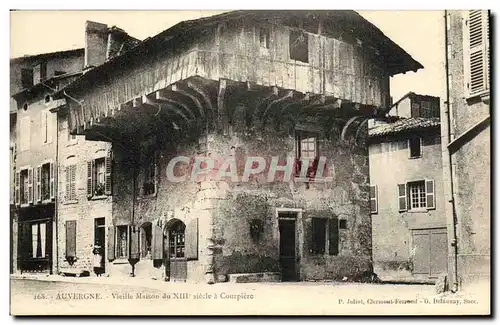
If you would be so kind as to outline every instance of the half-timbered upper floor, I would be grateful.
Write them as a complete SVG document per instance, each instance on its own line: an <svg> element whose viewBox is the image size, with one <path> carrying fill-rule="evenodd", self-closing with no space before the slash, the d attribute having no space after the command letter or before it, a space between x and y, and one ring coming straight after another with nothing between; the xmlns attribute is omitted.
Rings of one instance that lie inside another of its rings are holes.
<svg viewBox="0 0 500 325"><path fill-rule="evenodd" d="M372 24L353 11L238 11L181 23L141 43L127 52L88 72L81 78L65 89L66 93L79 100L71 110L70 125L73 131L82 134L89 129L124 114L135 121L137 108L152 107L157 113L161 103L184 121L191 117L204 117L204 110L224 120L223 103L228 100L223 95L227 91L241 95L234 103L246 105L249 97L247 91L258 93L259 103L250 115L263 115L295 105L340 111L347 104L353 110L348 115L357 111L370 115L389 105L389 78L393 75L417 70L423 67Z"/></svg>

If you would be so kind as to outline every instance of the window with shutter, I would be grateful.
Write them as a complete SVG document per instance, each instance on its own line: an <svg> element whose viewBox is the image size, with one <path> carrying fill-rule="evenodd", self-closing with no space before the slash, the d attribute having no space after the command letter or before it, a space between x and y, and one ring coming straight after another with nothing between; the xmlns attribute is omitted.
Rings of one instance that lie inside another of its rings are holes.
<svg viewBox="0 0 500 325"><path fill-rule="evenodd" d="M35 173L36 177L36 193L35 197L37 202L41 202L42 200L42 166L38 166Z"/></svg>
<svg viewBox="0 0 500 325"><path fill-rule="evenodd" d="M33 168L29 168L28 171L28 202L29 204L33 204Z"/></svg>
<svg viewBox="0 0 500 325"><path fill-rule="evenodd" d="M55 163L51 162L50 161L49 166L50 170L49 171L50 180L49 181L49 187L50 199L53 200L55 199L56 187L55 178L56 180L56 167Z"/></svg>
<svg viewBox="0 0 500 325"><path fill-rule="evenodd" d="M66 258L72 258L76 257L76 230L77 232L76 225L76 220L67 220L66 223Z"/></svg>
<svg viewBox="0 0 500 325"><path fill-rule="evenodd" d="M93 196L94 184L94 160L92 160L87 162L87 197L90 198Z"/></svg>
<svg viewBox="0 0 500 325"><path fill-rule="evenodd" d="M65 166L65 186L64 201L69 201L70 199L70 168L69 166Z"/></svg>
<svg viewBox="0 0 500 325"><path fill-rule="evenodd" d="M77 200L76 191L76 165L72 165L70 168L71 173L70 180L70 190L71 200Z"/></svg>
<svg viewBox="0 0 500 325"><path fill-rule="evenodd" d="M370 188L370 210L372 214L374 214L378 213L378 189L377 185L371 185Z"/></svg>
<svg viewBox="0 0 500 325"><path fill-rule="evenodd" d="M121 258L125 259L128 258L129 254L128 249L128 244L129 228L126 224L122 226L117 226L116 229L116 252L115 257L120 259Z"/></svg>
<svg viewBox="0 0 500 325"><path fill-rule="evenodd" d="M73 159L69 158L67 164L65 168L66 172L65 173L65 201L68 203L72 203L76 201L77 200L76 191L76 164L72 162L74 162L74 156Z"/></svg>
<svg viewBox="0 0 500 325"><path fill-rule="evenodd" d="M467 81L467 90L469 96L473 96L478 95L487 90L489 90L489 16L488 11L482 10L470 10L466 20L465 37L468 42L464 42L466 56L464 54L466 70L468 72Z"/></svg>
<svg viewBox="0 0 500 325"><path fill-rule="evenodd" d="M435 193L435 185L434 180L430 179L428 179L425 181L426 187L426 206L428 210L430 209L434 209L436 208Z"/></svg>
<svg viewBox="0 0 500 325"><path fill-rule="evenodd" d="M15 194L14 192L15 199L14 197L15 203L16 205L20 205L21 200L20 199L21 196L20 191L20 181L21 177L20 176L20 172L16 172L15 175Z"/></svg>
<svg viewBox="0 0 500 325"><path fill-rule="evenodd" d="M107 195L111 195L112 193L112 151L108 149L105 159L105 171L104 180L105 186L104 184L105 190L105 194Z"/></svg>
<svg viewBox="0 0 500 325"><path fill-rule="evenodd" d="M108 233L107 250L107 254L108 260L113 261L115 258L115 239L116 241L115 234L115 227L113 226L109 226L108 229Z"/></svg>
<svg viewBox="0 0 500 325"><path fill-rule="evenodd" d="M398 204L399 210L400 212L408 210L407 209L407 199L406 184L398 184Z"/></svg>

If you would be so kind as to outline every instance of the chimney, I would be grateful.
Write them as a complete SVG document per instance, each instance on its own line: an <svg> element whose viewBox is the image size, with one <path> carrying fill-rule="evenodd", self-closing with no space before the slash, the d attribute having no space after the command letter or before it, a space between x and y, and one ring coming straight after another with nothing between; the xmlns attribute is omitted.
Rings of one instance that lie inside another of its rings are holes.
<svg viewBox="0 0 500 325"><path fill-rule="evenodd" d="M107 52L108 36L108 26L105 24L90 21L86 21L85 28L85 68L94 67L98 66L102 64L106 61Z"/></svg>

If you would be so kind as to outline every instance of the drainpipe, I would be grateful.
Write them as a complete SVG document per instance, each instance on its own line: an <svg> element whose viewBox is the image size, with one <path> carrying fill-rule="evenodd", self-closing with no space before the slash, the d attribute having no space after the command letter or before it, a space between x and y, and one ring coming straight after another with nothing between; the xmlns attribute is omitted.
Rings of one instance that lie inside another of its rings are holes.
<svg viewBox="0 0 500 325"><path fill-rule="evenodd" d="M56 241L55 254L55 272L57 275L59 268L59 246L57 241L59 237L58 230L59 230L58 223L59 218L58 217L58 210L59 196L58 194L59 190L58 185L59 185L58 181L59 169L59 129L58 125L59 119L59 115L57 111L56 113L56 145L55 169L54 182L54 192L55 196L54 215L55 237ZM54 251L54 246L51 250ZM55 241L52 239L53 243Z"/></svg>
<svg viewBox="0 0 500 325"><path fill-rule="evenodd" d="M450 272L451 277L450 282L451 285L450 290L454 292L458 291L458 264L457 231L456 227L457 223L455 208L453 170L452 164L453 160L452 155L447 145L452 141L453 134L451 126L449 79L448 77L449 73L448 32L448 11L444 10L444 17L445 43L445 78L446 82L445 93L445 107L443 117L444 118L441 122L441 128L443 140L442 142L443 160L443 174L445 190L447 194L446 209L446 216L448 231L451 236L450 246L452 261L450 264L448 256L448 264L450 268Z"/></svg>

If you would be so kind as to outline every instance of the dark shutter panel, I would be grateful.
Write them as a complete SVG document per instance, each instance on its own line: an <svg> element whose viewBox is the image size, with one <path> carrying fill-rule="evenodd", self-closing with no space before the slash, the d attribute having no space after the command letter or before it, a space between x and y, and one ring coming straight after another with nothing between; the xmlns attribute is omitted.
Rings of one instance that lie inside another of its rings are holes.
<svg viewBox="0 0 500 325"><path fill-rule="evenodd" d="M434 209L436 208L435 197L435 185L434 181L435 180L430 179L426 180L426 205L427 209Z"/></svg>
<svg viewBox="0 0 500 325"><path fill-rule="evenodd" d="M370 209L371 213L375 214L378 213L378 189L377 185L371 185L370 188Z"/></svg>
<svg viewBox="0 0 500 325"><path fill-rule="evenodd" d="M406 190L407 192L406 185L407 184L398 184L398 204L399 210L400 212L408 210L407 209L407 195Z"/></svg>
<svg viewBox="0 0 500 325"><path fill-rule="evenodd" d="M65 166L65 187L64 200L67 201L71 200L70 190L70 168L69 166Z"/></svg>
<svg viewBox="0 0 500 325"><path fill-rule="evenodd" d="M20 205L20 172L16 172L15 175L15 203L16 205Z"/></svg>
<svg viewBox="0 0 500 325"><path fill-rule="evenodd" d="M94 167L94 160L92 160L87 162L87 195L89 198L93 196L93 177L94 171L93 173Z"/></svg>
<svg viewBox="0 0 500 325"><path fill-rule="evenodd" d="M21 83L23 88L28 88L32 86L33 86L33 70L30 68L22 68L21 71Z"/></svg>
<svg viewBox="0 0 500 325"><path fill-rule="evenodd" d="M28 171L28 203L31 204L33 203L33 168L29 168Z"/></svg>
<svg viewBox="0 0 500 325"><path fill-rule="evenodd" d="M42 185L41 187L42 181L42 166L38 166L35 173L36 177L36 193L35 198L37 202L41 202L42 198Z"/></svg>
<svg viewBox="0 0 500 325"><path fill-rule="evenodd" d="M113 226L109 226L108 228L108 232L107 251L107 256L109 261L113 261L115 258L115 227Z"/></svg>
<svg viewBox="0 0 500 325"><path fill-rule="evenodd" d="M55 189L56 182L55 184L56 167L54 163L52 161L50 164L50 182L49 187L50 195L50 199L53 200L55 199L55 194L56 188Z"/></svg>
<svg viewBox="0 0 500 325"><path fill-rule="evenodd" d="M152 225L152 258L155 260L159 260L163 259L163 249L164 251L163 242L163 232L162 228L161 228L156 225Z"/></svg>
<svg viewBox="0 0 500 325"><path fill-rule="evenodd" d="M135 226L129 226L129 235L130 241L129 239L130 247L129 259L139 259L140 257L140 247L139 243L140 239L139 234L139 229Z"/></svg>
<svg viewBox="0 0 500 325"><path fill-rule="evenodd" d="M112 193L112 179L111 175L112 171L112 154L111 150L108 150L105 159L105 194L107 195L111 195Z"/></svg>
<svg viewBox="0 0 500 325"><path fill-rule="evenodd" d="M315 247L314 246L313 238L312 223L312 219L310 214L304 213L303 216L304 241L304 245L305 255L313 255Z"/></svg>
<svg viewBox="0 0 500 325"><path fill-rule="evenodd" d="M470 10L469 13L468 25L469 49L468 57L469 75L468 87L470 95L479 93L485 89L487 77L485 73L486 58L485 51L485 27L484 14L483 10Z"/></svg>
<svg viewBox="0 0 500 325"><path fill-rule="evenodd" d="M186 239L185 237L186 256L187 260L197 260L198 258L198 218L197 218L190 220L186 228L186 233L185 231Z"/></svg>
<svg viewBox="0 0 500 325"><path fill-rule="evenodd" d="M71 221L66 221L66 258L71 257L76 257L76 220L69 220Z"/></svg>
<svg viewBox="0 0 500 325"><path fill-rule="evenodd" d="M339 251L339 222L337 217L333 217L335 218L329 219L329 255L338 255Z"/></svg>

